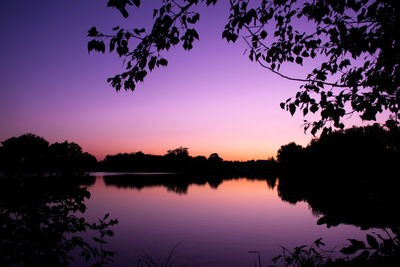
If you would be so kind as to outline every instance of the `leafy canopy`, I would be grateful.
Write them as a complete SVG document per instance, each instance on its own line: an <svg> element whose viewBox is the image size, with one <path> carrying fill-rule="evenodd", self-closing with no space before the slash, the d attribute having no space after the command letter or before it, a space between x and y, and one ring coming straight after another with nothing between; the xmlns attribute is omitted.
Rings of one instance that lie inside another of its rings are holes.
<svg viewBox="0 0 400 267"><path fill-rule="evenodd" d="M375 121L377 114L386 111L389 115L388 121L397 123L399 116L400 93L399 89L400 81L400 9L396 0L266 0L258 1L230 0L230 15L221 37L228 42L236 42L241 36L249 47L249 58L263 67L287 79L301 82L296 96L288 99L280 105L292 114L300 110L305 117L309 112L319 114L318 120L312 122L305 120L305 130L311 127L311 133L315 134L319 129L332 130L332 126L338 128L344 128L343 119L356 112L363 120ZM218 0L163 0L153 14L154 21L152 29L136 28L132 30L115 27L112 34L99 33L95 27L90 28L88 35L91 39L88 43L88 51L105 52L105 41L108 41L110 52L116 51L125 61L125 71L107 80L118 92L122 87L126 90L134 90L137 82L142 82L147 74L157 67L167 66L168 62L163 55L173 46L181 45L186 50L192 49L194 41L200 39L195 27L200 18L198 11L199 5L214 6ZM319 59L318 64L305 78L288 76L280 72L281 65L285 63L293 63L301 66L310 59ZM124 17L128 17L127 6L134 5L139 9L141 0L108 0L108 6L118 9Z"/></svg>

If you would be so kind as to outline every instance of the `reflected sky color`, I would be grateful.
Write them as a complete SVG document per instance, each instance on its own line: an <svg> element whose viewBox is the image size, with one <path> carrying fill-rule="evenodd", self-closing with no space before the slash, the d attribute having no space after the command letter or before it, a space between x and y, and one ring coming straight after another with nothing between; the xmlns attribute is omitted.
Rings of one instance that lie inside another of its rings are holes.
<svg viewBox="0 0 400 267"><path fill-rule="evenodd" d="M133 92L116 92L106 83L106 78L122 71L122 60L116 55L87 54L87 30L93 26L107 33L115 26L149 25L154 1L146 1L139 13L133 8L129 19L123 19L119 12L106 7L106 1L13 0L0 2L0 33L2 37L0 44L0 140L31 132L43 137L51 142L60 142L66 140L80 144L84 150L101 159L107 154L141 151L152 154L165 154L167 150L181 146L188 147L191 155L209 155L215 151L225 160L265 159L276 154L277 149L282 145L292 141L306 146L312 136L303 134L301 114L292 118L288 112L280 109L279 103L294 95L299 84L282 79L251 62L244 53L245 43L227 44L221 37L228 10L225 1L220 1L215 8L204 8L198 27L201 41L196 43L194 49L188 52L179 47L167 54L170 63L167 68L157 69ZM311 66L301 69L294 66L283 66L284 73L302 77ZM351 119L347 125L361 122Z"/></svg>
<svg viewBox="0 0 400 267"><path fill-rule="evenodd" d="M115 249L118 253L115 264L124 264L131 263L134 267L138 256L143 251L160 260L165 258L174 246L178 245L176 255L186 257L200 257L198 263L209 263L204 266L252 266L255 259L254 255L248 254L249 250L261 250L263 264L269 264L272 257L281 252L279 244L289 248L304 244L310 244L315 240L323 236L327 249L347 244L347 238L364 239L365 233L352 226L342 225L328 229L316 224L318 217L314 216L306 203L291 204L281 201L275 189L270 188L265 181L251 181L244 178L225 181L215 190L208 185L190 185L187 194L178 194L163 187L148 187L141 190L118 188L112 185L106 186L100 174L93 186L89 187L92 196L87 202L88 209L84 216L90 221L102 216L110 210L111 217L119 219L119 224L114 227L115 235L110 241L108 249Z"/></svg>

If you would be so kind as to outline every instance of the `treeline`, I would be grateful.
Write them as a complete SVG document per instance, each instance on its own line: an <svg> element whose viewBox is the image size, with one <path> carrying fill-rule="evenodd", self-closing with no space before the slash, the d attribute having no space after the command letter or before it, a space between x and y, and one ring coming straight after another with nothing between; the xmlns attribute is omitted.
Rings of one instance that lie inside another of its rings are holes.
<svg viewBox="0 0 400 267"><path fill-rule="evenodd" d="M334 171L351 170L355 172L375 169L384 170L382 169L392 170L400 167L400 128L394 125L383 127L375 123L374 125L362 127L356 127L324 134L317 139L312 140L305 148L293 142L283 146L278 150L277 157L281 171L285 172L314 171L325 170Z"/></svg>
<svg viewBox="0 0 400 267"><path fill-rule="evenodd" d="M275 159L240 162L238 161L224 161L217 153L213 153L207 158L204 156L199 156L193 157L189 155L188 148L180 147L174 150L170 150L164 155L151 155L140 152L119 154L115 155L109 155L105 157L104 161L99 162L99 169L103 171L126 171L149 172L172 172L206 174L212 173L221 175L240 174L245 174L249 175L254 174L268 173L275 169L277 165Z"/></svg>
<svg viewBox="0 0 400 267"><path fill-rule="evenodd" d="M389 170L398 169L400 160L400 128L394 125L389 125L385 127L376 124L365 127L356 127L324 134L317 139L312 140L309 145L303 147L293 142L282 146L277 152L277 162L273 159L241 162L237 161L225 161L216 153L212 153L209 157L201 156L191 157L187 148L181 147L169 151L164 155L152 155L141 152L129 153L121 153L114 155L107 155L103 161L97 162L96 158L87 152L82 152L82 148L77 143L67 142L50 144L43 138L30 133L17 137L13 137L2 142L0 148L0 173L7 174L33 173L38 174L47 173L51 175L70 174L77 174L89 171L142 172L164 172L204 174L213 174L222 176L253 175L276 175L301 172L312 173L317 173L322 170L350 170L354 172L376 169L385 169Z"/></svg>
<svg viewBox="0 0 400 267"><path fill-rule="evenodd" d="M114 155L107 155L103 161L98 162L94 156L86 152L83 152L81 147L77 144L72 142L67 142L50 144L43 138L30 133L17 137L13 137L1 142L0 151L0 172L6 175L35 174L62 175L80 175L85 172L94 171L137 172L169 172L191 174L213 174L223 176L228 175L257 175L271 172L276 169L277 164L274 159L242 162L236 161L224 161L217 153L213 153L207 158L204 156L191 157L187 148L181 147L172 150L168 150L165 155L152 155L141 152L129 153L121 153Z"/></svg>
<svg viewBox="0 0 400 267"><path fill-rule="evenodd" d="M86 152L82 152L82 148L78 144L71 142L55 143L51 144L43 138L29 133L17 137L13 137L1 142L0 151L0 172L6 175L35 174L47 174L51 176L56 175L79 175L89 170L94 170L97 166L97 161L94 156Z"/></svg>

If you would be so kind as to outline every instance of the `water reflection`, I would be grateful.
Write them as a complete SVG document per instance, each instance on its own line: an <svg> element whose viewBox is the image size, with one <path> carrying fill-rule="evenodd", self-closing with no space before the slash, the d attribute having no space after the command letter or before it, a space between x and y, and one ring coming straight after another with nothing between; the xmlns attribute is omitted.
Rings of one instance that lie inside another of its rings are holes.
<svg viewBox="0 0 400 267"><path fill-rule="evenodd" d="M308 204L305 198L296 197L296 194L305 194L295 190L296 186L288 190L287 180L267 177L237 178L220 177L166 176L149 176L137 175L109 176L99 175L94 186L88 189L92 192L92 198L88 201L89 213L93 218L106 210L111 210L120 220L120 224L116 229L116 236L111 242L119 253L118 264L129 262L135 265L141 252L145 251L157 259L164 259L178 242L177 255L188 257L201 256L201 262L208 262L207 266L247 266L253 263L255 257L246 253L250 250L262 251L262 263L270 263L271 258L281 252L280 244L289 248L302 244L311 244L314 240L323 237L328 249L338 246L345 246L348 238L365 239L365 233L355 226L343 225L327 229L325 225L316 225L321 213ZM283 201L281 197L294 201Z"/></svg>
<svg viewBox="0 0 400 267"><path fill-rule="evenodd" d="M11 177L2 177L0 181L0 266L67 266L75 260L71 253L78 249L91 263L111 261L113 253L104 249L97 249L95 240L88 242L81 235L86 232L96 232L100 230L109 230L108 222L115 223L116 221L105 218L102 225L88 223L82 215L86 210L85 200L91 196L84 185L92 185L96 180L92 177ZM98 261L94 258L100 256Z"/></svg>
<svg viewBox="0 0 400 267"><path fill-rule="evenodd" d="M365 175L359 176L352 174L343 174L339 176L331 176L326 175L311 175L307 176L289 175L281 177L278 189L278 193L282 200L294 203L301 201L307 202L314 213L323 216L318 223L325 224L329 227L341 224L348 224L358 226L363 229L376 228L397 228L400 224L400 215L397 210L400 205L400 196L399 179L398 175L392 174L387 174Z"/></svg>
<svg viewBox="0 0 400 267"><path fill-rule="evenodd" d="M159 186L165 187L169 191L179 194L187 194L188 188L191 185L204 185L208 184L211 188L216 189L225 181L236 179L236 180L240 178L236 177L206 176L192 176L185 174L161 173L154 174L148 173L130 173L132 174L110 175L104 175L103 177L105 185L114 186L118 188L129 188L141 190L141 189ZM248 180L258 180L265 181L270 189L274 189L277 179L274 177L249 177Z"/></svg>
<svg viewBox="0 0 400 267"><path fill-rule="evenodd" d="M87 252L94 260L98 254L89 248L96 248L96 242L87 242L87 237L91 238L97 227L90 227L89 221L95 221L109 212L121 222L113 228L115 236L107 241L107 247L112 251L116 251L115 265L136 266L144 252L156 260L164 260L175 246L180 244L174 252L176 257L197 258L197 263L208 263L204 266L247 266L253 263L255 257L246 253L250 250L262 251L262 263L270 263L271 258L281 252L279 244L289 248L304 244L311 244L314 240L323 237L327 247L346 246L348 238L364 240L365 232L360 229L389 227L394 234L400 222L398 211L400 196L395 177L382 177L378 180L368 177L356 178L288 175L279 178L265 177L240 178L236 177L196 176L169 174L145 174L133 173L121 175L109 175L99 174L84 179L56 177L26 177L0 180L0 213L2 225L0 229L0 265L86 266L84 259L79 260L77 250Z"/></svg>

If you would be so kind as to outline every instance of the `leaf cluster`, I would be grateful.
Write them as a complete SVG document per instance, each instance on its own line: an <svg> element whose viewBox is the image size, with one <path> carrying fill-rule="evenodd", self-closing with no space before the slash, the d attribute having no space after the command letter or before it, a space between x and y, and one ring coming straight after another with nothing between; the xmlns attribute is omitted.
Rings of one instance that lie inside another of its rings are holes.
<svg viewBox="0 0 400 267"><path fill-rule="evenodd" d="M163 52L167 51L179 44L186 50L192 50L194 41L199 39L199 35L193 27L200 19L200 14L190 10L195 6L203 3L208 6L215 4L217 0L185 0L179 1L165 0L160 8L153 10L153 18L154 22L152 28L146 32L146 28L123 29L118 26L113 28L113 34L105 34L98 32L94 26L88 32L88 36L92 38L88 43L88 51L105 52L105 42L108 41L110 53L116 51L119 56L124 59L125 67L125 71L106 80L118 91L122 88L126 90L135 90L137 82L143 82L144 78L157 67L168 66L168 60L163 57ZM122 1L114 1L110 0L108 5L117 8L124 17L129 17L125 7L132 4L130 0ZM136 7L140 7L140 1L132 1ZM130 43L135 44L130 47Z"/></svg>
<svg viewBox="0 0 400 267"><path fill-rule="evenodd" d="M264 0L254 3L247 0L230 0L230 15L221 37L235 43L241 36L249 46L249 58L269 70L285 78L300 82L299 90L295 96L281 103L281 107L293 115L300 110L305 117L309 112L320 114L319 119L312 121L304 120L304 130L310 129L313 135L321 129L344 128L343 120L354 113L358 114L363 120L374 121L379 113L388 111L392 120L398 121L400 104L400 9L394 0L342 0L338 1L316 0L299 1L295 0ZM89 30L88 36L92 38L88 44L89 51L105 52L104 40L108 40L111 53L115 48L126 64L126 71L107 80L118 92L122 87L126 90L134 90L137 82L141 82L154 67L167 66L168 61L160 54L181 43L184 49L189 50L193 48L194 41L199 39L199 35L193 27L200 18L200 14L192 10L201 3L214 6L217 0L164 0L160 8L153 11L154 23L150 32L138 28L130 30L114 28L115 33L110 35L99 33L95 27ZM289 77L279 72L283 63L292 63L301 66L306 62L317 58L323 61L304 78ZM108 5L117 8L124 17L128 16L126 5L140 6L140 1L122 1L110 0ZM128 45L132 40L137 41L132 49Z"/></svg>
<svg viewBox="0 0 400 267"><path fill-rule="evenodd" d="M353 239L347 239L351 244L348 246L341 249L341 253L348 255L353 255L357 253L361 253L356 257L359 259L363 259L372 261L381 258L388 258L394 261L399 262L400 258L400 250L399 228L391 228L392 233L394 233L394 236L391 235L388 230L384 229L388 237L383 237L382 235L375 233L373 235L367 234L366 236L367 244L362 241L357 240Z"/></svg>
<svg viewBox="0 0 400 267"><path fill-rule="evenodd" d="M281 103L281 108L285 109L293 115L299 109L305 117L310 111L314 113L319 112L320 118L313 122L304 121L305 130L310 128L313 135L320 129L344 128L343 117L357 112L363 120L376 120L376 115L386 110L391 114L391 119L399 120L400 90L400 71L399 60L400 30L399 8L393 1L379 0L325 1L321 0L313 1L282 0L270 1L264 0L256 8L249 7L248 1L231 1L231 14L223 35L226 40L234 42L241 35L249 47L249 59L285 78L301 82L300 88L295 97ZM282 64L291 63L302 66L304 62L322 58L322 63L316 67L304 78L295 78L286 76L279 72ZM298 27L304 23L307 27ZM327 127L328 122L333 122Z"/></svg>
<svg viewBox="0 0 400 267"><path fill-rule="evenodd" d="M295 247L293 251L281 246L282 250L282 254L276 256L271 260L275 265L279 261L283 261L285 266L319 266L323 264L330 258L328 254L329 252L322 249L325 245L322 241L322 237L313 242L310 246L303 245L301 246Z"/></svg>

